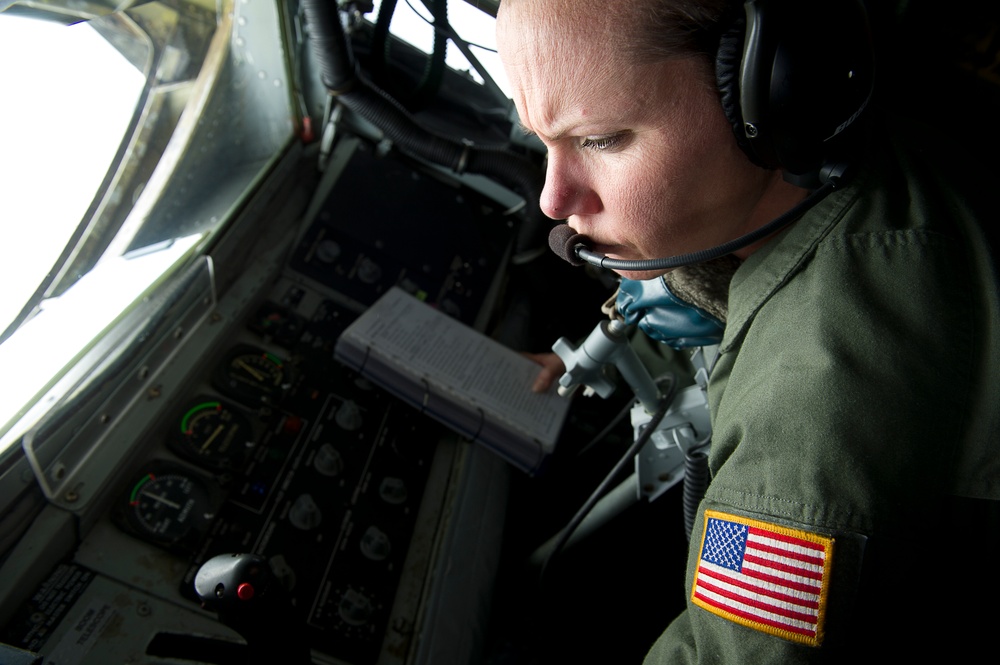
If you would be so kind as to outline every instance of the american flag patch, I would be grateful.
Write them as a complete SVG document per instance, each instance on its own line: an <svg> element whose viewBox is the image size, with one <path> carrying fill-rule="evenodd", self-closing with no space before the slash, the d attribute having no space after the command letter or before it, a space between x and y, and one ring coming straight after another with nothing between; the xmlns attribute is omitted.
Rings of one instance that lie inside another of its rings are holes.
<svg viewBox="0 0 1000 665"><path fill-rule="evenodd" d="M706 511L704 533L692 591L692 602L714 614L749 627L807 645L818 646L822 641L828 582L832 559L833 539L764 522L713 511Z"/></svg>

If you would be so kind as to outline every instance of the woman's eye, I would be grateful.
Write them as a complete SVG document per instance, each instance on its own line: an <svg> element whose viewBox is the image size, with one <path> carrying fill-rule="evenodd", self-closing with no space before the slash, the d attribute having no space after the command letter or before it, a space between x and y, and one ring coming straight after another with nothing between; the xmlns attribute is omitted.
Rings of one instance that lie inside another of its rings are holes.
<svg viewBox="0 0 1000 665"><path fill-rule="evenodd" d="M618 134L609 136L587 137L583 138L581 145L585 148L597 151L602 151L612 149L621 146L624 141L624 135Z"/></svg>

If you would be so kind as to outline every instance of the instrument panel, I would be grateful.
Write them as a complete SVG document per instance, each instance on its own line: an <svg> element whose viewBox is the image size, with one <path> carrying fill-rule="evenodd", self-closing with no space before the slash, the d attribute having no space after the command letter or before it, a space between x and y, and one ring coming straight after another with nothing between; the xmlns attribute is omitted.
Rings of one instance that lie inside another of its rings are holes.
<svg viewBox="0 0 1000 665"><path fill-rule="evenodd" d="M498 277L513 230L496 205L476 193L359 144L345 169L291 247L289 259L221 349L202 357L184 396L145 446L150 452L117 479L112 505L69 560L61 563L3 631L2 641L34 652L60 654L73 639L80 643L71 662L96 663L120 656L172 663L219 652L216 662L245 662L246 653L231 650L239 637L201 607L193 581L201 565L217 554L248 552L264 556L290 595L291 611L302 618L315 662L364 664L405 662L415 640L418 621L461 444L447 430L335 362L332 349L340 332L389 287L399 285L471 325L479 318ZM160 605L187 629L179 630L136 609ZM141 619L145 627L113 645L109 626L133 624Z"/></svg>

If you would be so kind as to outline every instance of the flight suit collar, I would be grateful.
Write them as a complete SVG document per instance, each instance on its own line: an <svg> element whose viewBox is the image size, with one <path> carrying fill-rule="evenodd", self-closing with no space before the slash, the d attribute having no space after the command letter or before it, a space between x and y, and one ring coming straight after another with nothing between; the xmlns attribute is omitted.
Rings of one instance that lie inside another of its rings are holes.
<svg viewBox="0 0 1000 665"><path fill-rule="evenodd" d="M746 259L736 272L730 285L727 322L719 353L726 353L740 344L752 320L768 300L803 266L818 244L833 228L851 206L864 188L866 173L860 173L844 187L833 191L804 214L800 219Z"/></svg>

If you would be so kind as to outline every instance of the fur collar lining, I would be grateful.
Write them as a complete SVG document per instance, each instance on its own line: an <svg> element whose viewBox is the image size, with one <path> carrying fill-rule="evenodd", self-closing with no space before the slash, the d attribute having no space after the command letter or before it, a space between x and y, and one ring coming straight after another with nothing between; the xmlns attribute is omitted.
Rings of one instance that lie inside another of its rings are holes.
<svg viewBox="0 0 1000 665"><path fill-rule="evenodd" d="M726 322L728 311L728 298L730 282L741 261L734 256L728 255L707 262L676 268L663 276L667 285L676 296L714 316L722 323Z"/></svg>

